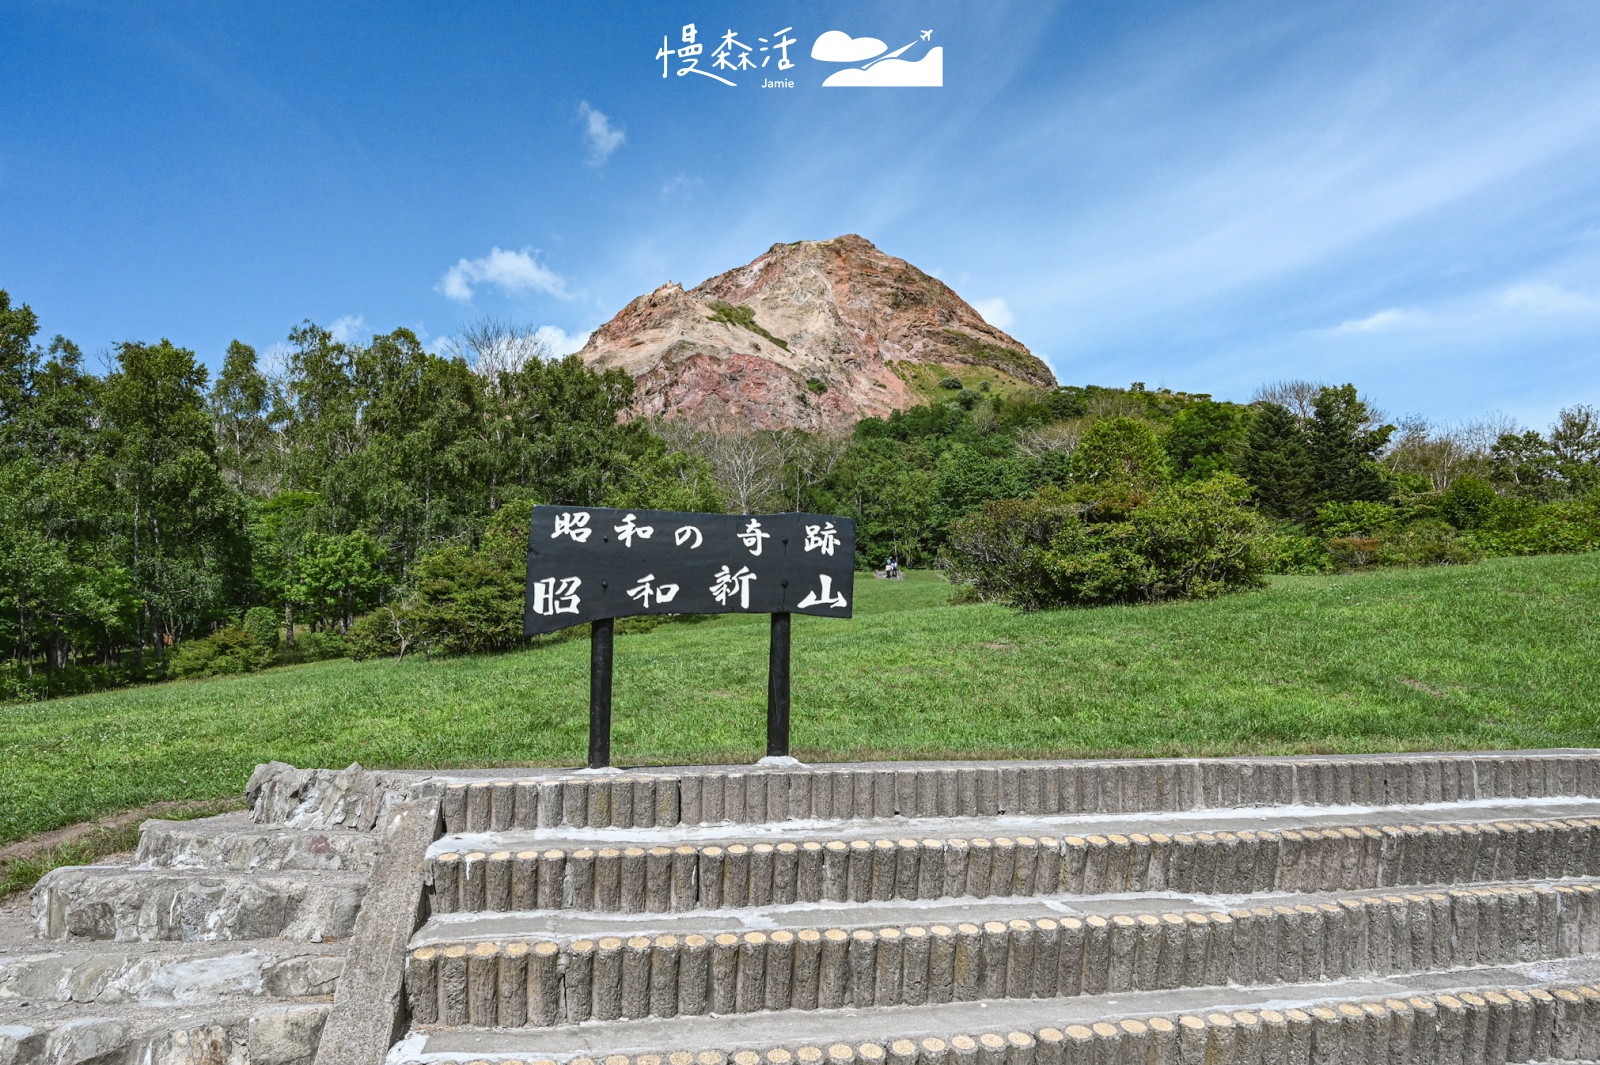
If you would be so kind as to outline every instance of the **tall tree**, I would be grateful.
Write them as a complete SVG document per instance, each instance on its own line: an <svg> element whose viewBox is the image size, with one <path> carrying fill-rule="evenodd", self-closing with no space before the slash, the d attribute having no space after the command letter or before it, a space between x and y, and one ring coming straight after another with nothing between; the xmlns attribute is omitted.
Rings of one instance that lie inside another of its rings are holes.
<svg viewBox="0 0 1600 1065"><path fill-rule="evenodd" d="M103 417L111 479L122 502L121 538L135 583L144 602L145 630L158 655L168 641L180 639L220 613L241 573L243 510L222 479L215 458L215 436L205 396L207 372L191 352L163 340L156 344L123 343L117 347L117 367L106 379L103 396Z"/></svg>
<svg viewBox="0 0 1600 1065"><path fill-rule="evenodd" d="M223 367L212 390L209 402L216 433L218 459L225 478L237 492L252 494L270 490L273 436L268 420L272 396L270 383L258 368L256 349L235 339L227 349Z"/></svg>
<svg viewBox="0 0 1600 1065"><path fill-rule="evenodd" d="M1391 489L1377 460L1395 429L1391 424L1368 429L1369 411L1352 383L1324 389L1317 394L1311 420L1307 426L1307 438L1313 471L1315 495L1318 502L1385 501L1391 496Z"/></svg>
<svg viewBox="0 0 1600 1065"><path fill-rule="evenodd" d="M1275 517L1298 521L1308 519L1314 510L1312 461L1300 422L1292 412L1280 403L1264 403L1250 425L1241 454L1240 469L1247 481L1255 487L1254 495L1261 509Z"/></svg>

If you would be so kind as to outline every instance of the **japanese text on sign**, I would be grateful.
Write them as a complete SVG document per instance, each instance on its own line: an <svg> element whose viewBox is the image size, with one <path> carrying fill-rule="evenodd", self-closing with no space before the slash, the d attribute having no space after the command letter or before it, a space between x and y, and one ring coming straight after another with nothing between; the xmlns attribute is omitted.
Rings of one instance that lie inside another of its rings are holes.
<svg viewBox="0 0 1600 1065"><path fill-rule="evenodd" d="M854 523L849 518L804 514L741 516L604 508L534 507L530 529L525 631L531 635L593 620L648 613L798 612L849 618L853 597Z"/></svg>

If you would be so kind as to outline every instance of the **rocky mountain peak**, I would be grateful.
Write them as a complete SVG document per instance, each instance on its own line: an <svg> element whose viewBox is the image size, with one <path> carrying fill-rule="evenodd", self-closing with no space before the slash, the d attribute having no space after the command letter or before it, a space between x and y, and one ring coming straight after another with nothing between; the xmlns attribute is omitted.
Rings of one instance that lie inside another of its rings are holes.
<svg viewBox="0 0 1600 1065"><path fill-rule="evenodd" d="M860 235L849 234L829 240L776 244L749 263L709 279L689 290L672 281L634 300L592 335L580 355L596 369L621 368L636 379L635 413L709 423L729 422L765 428L842 426L918 404L950 376L1004 390L1055 385L1050 369L1017 340L990 324L946 285L905 261L886 254Z"/></svg>

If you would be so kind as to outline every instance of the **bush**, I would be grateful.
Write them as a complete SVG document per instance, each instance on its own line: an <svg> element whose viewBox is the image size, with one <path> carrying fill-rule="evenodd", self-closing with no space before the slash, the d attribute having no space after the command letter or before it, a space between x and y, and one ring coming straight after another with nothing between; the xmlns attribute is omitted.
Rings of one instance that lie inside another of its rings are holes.
<svg viewBox="0 0 1600 1065"><path fill-rule="evenodd" d="M964 388L963 382L959 378L952 376L947 376L938 382L939 387L953 391L958 391Z"/></svg>
<svg viewBox="0 0 1600 1065"><path fill-rule="evenodd" d="M1389 538L1384 545L1383 562L1389 565L1455 565L1468 564L1481 560L1484 552L1469 539L1460 535L1452 525L1442 520L1424 520L1411 523Z"/></svg>
<svg viewBox="0 0 1600 1065"><path fill-rule="evenodd" d="M431 649L428 630L414 602L408 602L397 605L387 605L359 618L351 626L346 639L350 658L359 661L391 656L401 659L408 653L420 650L425 654Z"/></svg>
<svg viewBox="0 0 1600 1065"><path fill-rule="evenodd" d="M1443 494L1439 502L1439 515L1456 529L1463 530L1477 529L1487 521L1496 507L1498 496L1488 482L1477 477L1466 475L1456 479Z"/></svg>
<svg viewBox="0 0 1600 1065"><path fill-rule="evenodd" d="M1061 491L1048 489L1031 498L990 502L978 513L952 524L949 543L941 562L954 582L967 584L973 597L1030 610L1073 605L1203 598L1259 585L1273 560L1273 538L1265 521L1243 504L1249 488L1232 475L1219 475L1193 484L1161 490L1126 511L1077 502Z"/></svg>
<svg viewBox="0 0 1600 1065"><path fill-rule="evenodd" d="M1379 564L1383 546L1382 541L1375 538L1367 537L1350 536L1330 538L1327 542L1327 554L1331 564L1338 570L1353 570L1365 568Z"/></svg>
<svg viewBox="0 0 1600 1065"><path fill-rule="evenodd" d="M1316 510L1316 525L1328 539L1376 539L1396 522L1398 515L1394 507L1385 503L1366 501L1322 503Z"/></svg>
<svg viewBox="0 0 1600 1065"><path fill-rule="evenodd" d="M30 675L25 669L13 663L0 665L0 704L12 702L28 702L105 690L152 679L150 668L139 669L130 666L78 665L52 670L37 670Z"/></svg>
<svg viewBox="0 0 1600 1065"><path fill-rule="evenodd" d="M1271 559L1267 572L1274 574L1287 574L1304 575L1325 573L1335 566L1329 556L1327 542L1322 538L1306 535L1295 525L1281 529L1272 537L1268 548Z"/></svg>
<svg viewBox="0 0 1600 1065"><path fill-rule="evenodd" d="M286 643L280 647L276 660L278 664L300 664L349 657L349 645L345 636L337 632L324 630L299 633L293 645Z"/></svg>
<svg viewBox="0 0 1600 1065"><path fill-rule="evenodd" d="M258 606L249 609L245 614L241 623L241 627L254 635L256 639L263 647L275 652L279 647L281 635L281 615L272 608Z"/></svg>
<svg viewBox="0 0 1600 1065"><path fill-rule="evenodd" d="M1481 527L1473 531L1470 538L1474 547L1492 555L1521 555L1586 552L1600 548L1600 491L1578 499L1540 504L1523 499L1500 498L1488 512Z"/></svg>
<svg viewBox="0 0 1600 1065"><path fill-rule="evenodd" d="M257 672L273 664L273 651L262 645L253 632L241 626L228 626L205 638L186 641L175 649L168 661L168 671L171 676L192 678Z"/></svg>

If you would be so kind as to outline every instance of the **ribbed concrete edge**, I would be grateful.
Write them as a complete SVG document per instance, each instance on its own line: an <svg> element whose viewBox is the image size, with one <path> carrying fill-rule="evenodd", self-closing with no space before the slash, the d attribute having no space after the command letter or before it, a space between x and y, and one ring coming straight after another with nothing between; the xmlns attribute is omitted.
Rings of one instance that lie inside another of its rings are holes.
<svg viewBox="0 0 1600 1065"><path fill-rule="evenodd" d="M836 928L575 939L570 941L459 942L417 948L408 955L408 990L413 1019L421 1025L492 1027L549 1026L587 1021L820 1009L886 1007L1004 999L1040 999L1186 988L1286 984L1549 960L1600 950L1600 891L1539 886L1344 899L1209 913L1124 914L870 928Z"/></svg>
<svg viewBox="0 0 1600 1065"><path fill-rule="evenodd" d="M754 824L797 819L835 821L905 817L988 817L1004 815L1121 814L1269 806L1397 805L1600 794L1600 758L1592 752L1560 751L1290 758L1162 759L1111 761L833 764L795 769L715 766L677 770L641 769L601 776L562 771L536 771L489 780L449 781L442 791L446 832L496 831L554 826L644 828L729 822Z"/></svg>
<svg viewBox="0 0 1600 1065"><path fill-rule="evenodd" d="M686 1051L568 1058L565 1065L1093 1065L1104 1062L1135 1062L1162 1065L1429 1065L1593 1059L1600 1051L1600 989L1586 985L1553 985L1431 994L1364 1002L1336 1002L1311 1007L1110 1018L1088 1025L988 1031L875 1042L776 1046L760 1049ZM556 1065L556 1059L532 1059L532 1065ZM496 1065L510 1065L523 1059L496 1058ZM426 1058L405 1065L430 1065Z"/></svg>
<svg viewBox="0 0 1600 1065"><path fill-rule="evenodd" d="M661 913L802 902L871 901L1168 891L1209 894L1250 894L1265 891L1313 891L1600 876L1600 817L1550 821L1474 822L1197 833L932 839L849 839L665 846L611 846L440 853L429 860L433 913L558 909Z"/></svg>
<svg viewBox="0 0 1600 1065"><path fill-rule="evenodd" d="M426 850L440 832L439 800L426 798L395 803L385 810L384 837L370 887L356 921L345 966L314 1060L315 1065L380 1065L393 1044L401 1037L407 1019L404 985L407 942L425 918L423 884Z"/></svg>
<svg viewBox="0 0 1600 1065"><path fill-rule="evenodd" d="M786 767L713 766L619 771L602 774L557 769L502 772L485 779L477 774L366 771L356 764L344 770L302 770L279 762L259 765L246 792L254 820L300 827L369 828L394 801L442 795L445 830L453 833L555 826L644 828L729 822L754 824L797 819L841 820L913 817L1136 813L1290 805L1396 805L1600 794L1600 751L1557 750L1345 756L989 762L895 762Z"/></svg>

